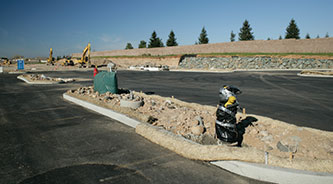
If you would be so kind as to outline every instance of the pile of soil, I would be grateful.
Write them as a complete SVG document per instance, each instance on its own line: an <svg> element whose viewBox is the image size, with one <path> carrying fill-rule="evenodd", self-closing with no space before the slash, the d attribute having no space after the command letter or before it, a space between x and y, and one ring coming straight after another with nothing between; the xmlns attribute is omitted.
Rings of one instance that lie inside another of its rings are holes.
<svg viewBox="0 0 333 184"><path fill-rule="evenodd" d="M43 74L25 74L21 76L28 80L32 82L41 81L45 82L46 81L53 82L57 82L66 83L75 81L74 79L70 78L66 79L62 78L56 78L48 77Z"/></svg>
<svg viewBox="0 0 333 184"><path fill-rule="evenodd" d="M172 97L170 98L161 97L156 95L149 95L139 92L133 92L135 100L143 100L143 105L137 109L133 109L120 107L120 100L125 99L130 99L126 93L120 94L112 94L108 92L104 94L100 94L92 89L94 87L83 87L75 90L69 90L67 93L72 96L113 110L127 115L142 122L146 122L154 126L162 128L172 133L201 144L207 145L230 146L215 138L215 122L216 116L215 114L217 107L202 105L194 103L189 103L178 100ZM333 172L333 132L323 131L304 127L300 127L269 118L256 115L244 114L239 113L237 116L238 122L247 118L254 118L258 120L250 126L246 127L242 148L236 148L243 152L250 149L254 149L267 152L273 157L292 162L308 163L312 162L321 163L308 165L309 168L305 168L291 164L287 167L316 171L329 172ZM246 160L246 153L243 153L244 157L238 160Z"/></svg>
<svg viewBox="0 0 333 184"><path fill-rule="evenodd" d="M325 75L329 76L333 76L333 72L332 70L326 71L320 71L308 70L304 70L300 72L300 74L311 75L322 75L326 76Z"/></svg>

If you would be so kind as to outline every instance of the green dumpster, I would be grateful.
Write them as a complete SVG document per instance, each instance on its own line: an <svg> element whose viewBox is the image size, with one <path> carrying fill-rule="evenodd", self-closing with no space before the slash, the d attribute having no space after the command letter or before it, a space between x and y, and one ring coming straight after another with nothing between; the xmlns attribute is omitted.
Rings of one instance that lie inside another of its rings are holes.
<svg viewBox="0 0 333 184"><path fill-rule="evenodd" d="M115 94L119 93L118 92L118 89L117 76L116 72L109 72L101 71L103 72L99 72L94 78L94 90L99 92L101 94L108 92Z"/></svg>

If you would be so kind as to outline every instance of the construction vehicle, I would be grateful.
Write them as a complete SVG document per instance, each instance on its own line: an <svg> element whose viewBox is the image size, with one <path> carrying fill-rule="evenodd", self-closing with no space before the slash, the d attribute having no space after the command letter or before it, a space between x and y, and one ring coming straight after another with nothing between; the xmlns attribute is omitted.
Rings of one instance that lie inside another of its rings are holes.
<svg viewBox="0 0 333 184"><path fill-rule="evenodd" d="M3 64L6 65L10 65L11 63L11 61L7 58L1 58L4 60Z"/></svg>
<svg viewBox="0 0 333 184"><path fill-rule="evenodd" d="M47 63L48 66L50 64L54 65L54 58L52 56L53 52L52 48L50 48L49 57Z"/></svg>
<svg viewBox="0 0 333 184"><path fill-rule="evenodd" d="M82 53L81 59L80 60L73 58L68 58L60 64L63 66L69 66L80 65L78 66L83 67L85 65L86 67L90 67L91 63L90 65L90 54L91 46L89 42L88 44L84 49Z"/></svg>
<svg viewBox="0 0 333 184"><path fill-rule="evenodd" d="M74 66L74 61L69 57L67 58L65 58L67 59L60 64L63 66Z"/></svg>
<svg viewBox="0 0 333 184"><path fill-rule="evenodd" d="M90 65L90 56L91 46L89 42L88 44L83 51L82 55L80 60L78 60L78 64L80 64L82 66L86 65L86 67L90 67L91 63Z"/></svg>

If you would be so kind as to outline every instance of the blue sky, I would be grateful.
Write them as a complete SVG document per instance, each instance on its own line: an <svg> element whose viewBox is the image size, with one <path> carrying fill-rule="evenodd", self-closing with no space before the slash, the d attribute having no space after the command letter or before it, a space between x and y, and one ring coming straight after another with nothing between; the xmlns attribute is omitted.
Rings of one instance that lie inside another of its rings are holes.
<svg viewBox="0 0 333 184"><path fill-rule="evenodd" d="M191 45L196 42L203 26L207 29L209 43L229 42L232 29L237 35L245 19L250 23L256 40L277 39L281 34L282 38L290 21L294 17L303 39L308 32L312 38L317 36L324 37L326 33L333 36L333 0L327 0L195 0L70 0L0 0L0 57L11 57L17 53L26 57L43 56L48 56L49 48L53 48L55 56L69 55L74 52L81 52L89 41L94 51L124 49L128 41L137 49L140 40L148 41L154 29L165 44L171 30L174 31L179 45Z"/></svg>

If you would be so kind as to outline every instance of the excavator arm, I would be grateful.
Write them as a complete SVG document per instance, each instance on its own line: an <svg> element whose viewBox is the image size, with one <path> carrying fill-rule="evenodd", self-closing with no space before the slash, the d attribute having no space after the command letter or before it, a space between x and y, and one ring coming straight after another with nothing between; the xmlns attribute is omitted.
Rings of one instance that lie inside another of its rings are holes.
<svg viewBox="0 0 333 184"><path fill-rule="evenodd" d="M81 65L85 64L89 64L90 62L90 54L91 46L89 42L88 44L83 51L82 56L79 62ZM87 56L87 60L86 58Z"/></svg>
<svg viewBox="0 0 333 184"><path fill-rule="evenodd" d="M53 64L51 65L55 64L53 62L53 56L52 58L53 51L51 47L50 49L48 61L48 64Z"/></svg>

